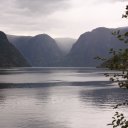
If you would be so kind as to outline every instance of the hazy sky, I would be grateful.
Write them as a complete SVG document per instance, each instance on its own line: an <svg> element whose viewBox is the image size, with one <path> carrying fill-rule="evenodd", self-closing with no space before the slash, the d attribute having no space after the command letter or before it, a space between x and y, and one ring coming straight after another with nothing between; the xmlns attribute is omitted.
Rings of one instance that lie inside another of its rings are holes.
<svg viewBox="0 0 128 128"><path fill-rule="evenodd" d="M53 37L69 37L78 38L80 34L93 29L100 26L109 27L116 27L127 26L128 24L128 20L124 19L121 18L122 14L124 13L126 4L128 4L128 0L0 0L0 29L6 33L10 34L21 35L36 35L42 33L46 33Z"/></svg>

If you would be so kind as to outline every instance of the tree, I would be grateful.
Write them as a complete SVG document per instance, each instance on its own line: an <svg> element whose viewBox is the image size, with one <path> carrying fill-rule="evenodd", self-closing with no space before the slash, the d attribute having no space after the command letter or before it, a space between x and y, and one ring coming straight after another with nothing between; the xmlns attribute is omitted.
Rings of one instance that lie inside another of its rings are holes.
<svg viewBox="0 0 128 128"><path fill-rule="evenodd" d="M124 88L128 88L128 46L124 49L113 50L115 49L111 48L109 52L112 56L111 55L111 59L107 60L107 62L105 58L97 57L95 58L103 61L106 61L106 67L110 69L111 70L116 70L121 72L116 72L112 74L106 73L105 75L106 77L110 77L110 80L114 82L117 82L119 86L120 87ZM128 44L128 32L125 32L123 33L119 30L112 32L113 35L121 41L122 41L122 43ZM128 5L126 6L126 10L125 14L122 15L123 18L128 18Z"/></svg>
<svg viewBox="0 0 128 128"><path fill-rule="evenodd" d="M116 51L112 48L109 53L112 54L112 58L110 62L109 64L108 62L107 68L111 69L111 70L115 69L113 70L118 70L122 72L116 73L112 74L114 75L107 74L105 75L110 77L110 80L117 82L120 87L128 88L128 47L124 48L126 49L120 49ZM121 41L126 44L128 44L128 32L121 33L121 32L119 29L118 31L111 33L115 36ZM128 18L128 6L127 4L125 14L122 15L122 18Z"/></svg>
<svg viewBox="0 0 128 128"><path fill-rule="evenodd" d="M112 47L109 52L112 56L112 58L111 59L107 61L106 67L110 69L111 70L116 70L120 72L116 72L112 74L106 73L105 75L106 77L110 77L110 80L114 82L117 82L119 86L119 87L128 89L128 47L124 48L126 49L122 49L114 50ZM113 119L111 123L107 125L112 125L113 127L114 128L128 128L128 121L125 117L123 113L116 112L112 118ZM128 44L128 32L124 32L123 34L120 30L118 30L112 33L112 34L121 41L122 41L122 43ZM115 109L119 107L124 105L128 105L128 101L127 100L120 104L118 104L113 108ZM128 6L127 4L125 14L122 15L122 18L128 18ZM97 58L97 59L104 60L105 60L105 59L98 57Z"/></svg>

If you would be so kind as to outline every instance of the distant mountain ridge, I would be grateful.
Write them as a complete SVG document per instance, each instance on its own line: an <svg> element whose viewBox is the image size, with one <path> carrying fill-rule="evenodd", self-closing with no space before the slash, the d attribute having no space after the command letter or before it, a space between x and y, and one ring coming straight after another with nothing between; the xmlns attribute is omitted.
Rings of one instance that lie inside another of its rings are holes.
<svg viewBox="0 0 128 128"><path fill-rule="evenodd" d="M54 38L56 39L53 38L58 46L63 55L67 55L71 49L73 44L76 42L76 39L70 38L66 37L68 38ZM23 50L25 45L26 45L28 41L33 37L31 36L21 36L11 35L7 35L8 38L10 42L14 45L20 50L22 49Z"/></svg>
<svg viewBox="0 0 128 128"><path fill-rule="evenodd" d="M41 34L37 35L33 37L18 37L16 40L15 37L10 38L10 36L8 37L10 41L11 41L13 45L17 47L22 54L28 61L32 66L36 67L40 67L44 66L42 67L56 66L57 61L60 59L61 53L54 39L49 36L50 35L44 34Z"/></svg>
<svg viewBox="0 0 128 128"><path fill-rule="evenodd" d="M24 58L18 50L9 42L5 33L1 31L0 32L0 67L6 67L4 68L15 67L27 67L31 66L29 64Z"/></svg>
<svg viewBox="0 0 128 128"><path fill-rule="evenodd" d="M118 49L121 48L125 48L126 46L125 44L112 35L112 32L118 30L116 29L111 29L103 27L99 27L89 32L86 32L82 34L76 42L72 39L68 38L64 38L58 39L59 38L52 39L49 35L45 34L40 34L33 37L31 36L9 36L8 34L8 38L12 43L22 54L29 62L32 66L39 67L47 67L45 66L52 67L56 66L73 67L80 67L93 66L95 67L103 63L94 59L97 56L106 57L110 57L110 55L108 52L110 48ZM125 28L119 28L119 30L124 31L128 31L128 27L123 27ZM65 45L67 40L68 44L69 45Z"/></svg>
<svg viewBox="0 0 128 128"><path fill-rule="evenodd" d="M96 56L105 57L110 57L109 51L111 47L112 48L117 49L122 48L126 48L126 44L125 44L117 39L117 38L112 35L112 32L118 30L116 29L110 29L102 27L94 29L90 32L87 32L81 35L77 41L73 46L70 52L66 57L63 62L64 62L64 65L76 67L93 66L97 66L101 64L103 62L98 61L94 59ZM128 30L127 28L119 28L123 31L124 29L124 31Z"/></svg>

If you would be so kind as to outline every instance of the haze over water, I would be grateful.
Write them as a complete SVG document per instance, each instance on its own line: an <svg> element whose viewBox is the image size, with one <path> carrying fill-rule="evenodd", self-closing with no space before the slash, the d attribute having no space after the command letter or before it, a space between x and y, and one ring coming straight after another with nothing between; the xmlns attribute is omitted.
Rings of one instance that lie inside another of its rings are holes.
<svg viewBox="0 0 128 128"><path fill-rule="evenodd" d="M121 89L116 86L111 84L108 80L103 74L109 71L100 69L92 68L15 68L6 70L1 68L0 81L1 85L0 94L0 128L107 128L111 127L106 125L111 122L111 118L116 110L111 109L114 104L119 103L128 98L128 91L125 89ZM122 107L119 111L123 112L128 110ZM6 86L6 88L2 87Z"/></svg>

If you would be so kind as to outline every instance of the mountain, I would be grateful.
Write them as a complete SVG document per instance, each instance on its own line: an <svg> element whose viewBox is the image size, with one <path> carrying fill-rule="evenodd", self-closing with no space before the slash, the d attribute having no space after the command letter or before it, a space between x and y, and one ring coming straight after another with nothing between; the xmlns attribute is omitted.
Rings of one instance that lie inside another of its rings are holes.
<svg viewBox="0 0 128 128"><path fill-rule="evenodd" d="M55 39L56 43L58 46L60 50L62 55L64 56L68 54L72 47L72 46L76 41L76 39L70 38L55 38L54 41ZM7 35L8 38L10 42L18 48L21 52L22 54L22 50L23 51L25 46L32 37L33 36L21 36Z"/></svg>
<svg viewBox="0 0 128 128"><path fill-rule="evenodd" d="M126 45L120 41L115 37L112 34L112 32L118 30L116 29L110 29L102 27L94 29L90 32L87 32L81 35L77 41L73 46L71 50L68 55L64 58L62 64L66 66L80 67L89 66L97 66L101 64L99 63L103 63L97 60L93 59L97 56L104 57L110 57L110 54L108 53L111 47L112 48L117 49L122 48L126 48ZM122 31L125 30L125 31L128 30L128 29L124 28L122 28Z"/></svg>
<svg viewBox="0 0 128 128"><path fill-rule="evenodd" d="M30 36L21 36L11 35L7 35L8 40L22 53L22 52L25 48L28 42L32 37Z"/></svg>
<svg viewBox="0 0 128 128"><path fill-rule="evenodd" d="M120 28L116 29L112 29L101 27L99 27L89 32L83 33L75 43L75 39L67 38L58 38L54 39L49 36L45 34L40 34L36 36L32 37L33 36L14 36L8 35L9 40L22 54L32 66L46 67L46 66L50 67L55 66L62 66L67 67L65 66L77 67L94 66L98 66L103 62L93 59L98 56L106 58L111 58L110 54L109 53L110 48L118 49L121 48L126 48L126 45L120 41L114 36L113 37L112 32L118 30L118 29L122 31L120 32L124 32L128 31L128 27Z"/></svg>
<svg viewBox="0 0 128 128"><path fill-rule="evenodd" d="M72 47L72 46L76 41L76 39L70 38L55 38L55 40L59 48L63 54L64 56L68 54L70 51Z"/></svg>
<svg viewBox="0 0 128 128"><path fill-rule="evenodd" d="M54 39L49 36L50 35L44 34L40 34L38 35L37 35L33 37L17 37L17 40L15 37L11 37L13 38L8 37L10 41L14 43L12 44L15 45L19 50L22 54L28 61L31 65L37 67L56 66L56 64L59 59L61 55L61 53Z"/></svg>
<svg viewBox="0 0 128 128"><path fill-rule="evenodd" d="M26 67L30 66L28 63L17 49L9 42L5 33L1 31L0 32L0 67Z"/></svg>

